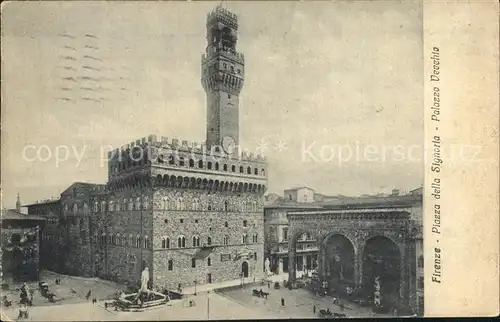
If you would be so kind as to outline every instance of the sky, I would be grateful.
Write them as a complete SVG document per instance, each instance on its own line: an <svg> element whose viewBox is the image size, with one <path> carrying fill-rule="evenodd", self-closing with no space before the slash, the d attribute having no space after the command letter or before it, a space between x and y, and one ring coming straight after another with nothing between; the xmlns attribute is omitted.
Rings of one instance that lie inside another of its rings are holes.
<svg viewBox="0 0 500 322"><path fill-rule="evenodd" d="M200 58L206 47L206 15L220 2L171 2L91 3L79 1L70 3L54 2L11 2L2 4L2 135L1 139L2 201L4 207L13 207L18 192L24 204L58 195L74 181L104 183L107 179L106 162L100 153L152 134L198 142L205 141L206 125L205 94L200 81L201 63ZM357 195L390 191L393 187L405 190L420 187L423 181L423 100L422 9L419 2L242 2L225 2L227 8L238 15L239 23L237 50L245 55L245 82L240 97L240 144L249 151L262 153L269 163L269 192L281 193L284 189L297 186L308 186L323 194ZM63 161L55 159L57 150Z"/></svg>

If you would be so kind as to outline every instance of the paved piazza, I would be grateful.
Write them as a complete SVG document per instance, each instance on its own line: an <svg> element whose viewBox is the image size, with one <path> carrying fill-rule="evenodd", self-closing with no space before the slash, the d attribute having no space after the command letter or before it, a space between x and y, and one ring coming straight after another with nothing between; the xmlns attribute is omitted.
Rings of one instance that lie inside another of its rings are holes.
<svg viewBox="0 0 500 322"><path fill-rule="evenodd" d="M251 308L255 312L260 311L264 316L266 311L271 315L276 315L282 318L310 318L317 317L318 310L330 308L331 311L346 314L347 317L393 317L389 314L382 315L373 313L369 307L361 307L352 303L344 301L345 311L341 312L340 307L333 304L333 298L328 296L324 297L316 297L316 295L305 289L295 289L291 290L281 287L280 289L268 288L267 284L263 286L259 283L252 285L247 285L243 288L239 287L218 291L219 294L246 307ZM270 293L267 299L257 297L252 295L252 290L255 289L261 290ZM285 299L285 306L281 306L281 298ZM316 305L316 314L313 313L313 306Z"/></svg>

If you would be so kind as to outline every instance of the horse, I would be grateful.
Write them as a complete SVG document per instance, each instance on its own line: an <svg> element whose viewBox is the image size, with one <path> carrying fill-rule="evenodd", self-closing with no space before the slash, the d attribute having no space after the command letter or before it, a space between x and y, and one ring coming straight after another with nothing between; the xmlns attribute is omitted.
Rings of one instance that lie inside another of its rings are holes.
<svg viewBox="0 0 500 322"><path fill-rule="evenodd" d="M329 309L325 310L324 309L320 309L319 312L319 316L322 317L331 317L333 314Z"/></svg>

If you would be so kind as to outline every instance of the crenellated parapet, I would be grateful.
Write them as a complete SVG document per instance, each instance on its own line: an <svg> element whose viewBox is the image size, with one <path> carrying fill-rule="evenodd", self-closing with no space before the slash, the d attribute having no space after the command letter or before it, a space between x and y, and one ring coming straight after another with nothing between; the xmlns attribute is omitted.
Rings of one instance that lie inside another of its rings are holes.
<svg viewBox="0 0 500 322"><path fill-rule="evenodd" d="M217 6L217 7L207 14L207 26L213 25L215 23L222 23L236 29L238 28L238 20L237 15L224 8L221 6Z"/></svg>
<svg viewBox="0 0 500 322"><path fill-rule="evenodd" d="M154 135L135 141L109 152L109 178L108 189L112 190L117 181L124 182L121 186L130 184L134 186L138 182L143 182L142 185L147 186L155 182L162 184L167 181L177 180L181 177L189 181L190 185L178 182L174 187L183 186L187 188L196 188L203 189L203 183L207 182L206 187L216 188L209 182L217 182L217 189L223 191L263 193L267 184L267 165L265 157L250 152L244 151L231 155L224 153L220 147L213 147L208 151L206 145L175 138L171 139Z"/></svg>

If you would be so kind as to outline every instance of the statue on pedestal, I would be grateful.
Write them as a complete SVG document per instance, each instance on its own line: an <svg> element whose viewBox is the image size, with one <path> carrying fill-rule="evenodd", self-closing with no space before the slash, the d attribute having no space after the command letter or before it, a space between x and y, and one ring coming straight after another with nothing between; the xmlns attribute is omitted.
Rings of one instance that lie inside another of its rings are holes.
<svg viewBox="0 0 500 322"><path fill-rule="evenodd" d="M380 278L377 276L375 279L375 287L374 298L374 302L375 306L380 307L381 305L381 293Z"/></svg>
<svg viewBox="0 0 500 322"><path fill-rule="evenodd" d="M264 265L265 266L264 269L266 276L272 275L270 273L270 263L269 258L266 258Z"/></svg>
<svg viewBox="0 0 500 322"><path fill-rule="evenodd" d="M141 275L141 283L140 292L148 293L149 292L148 288L149 276L149 271L148 267L145 267Z"/></svg>

